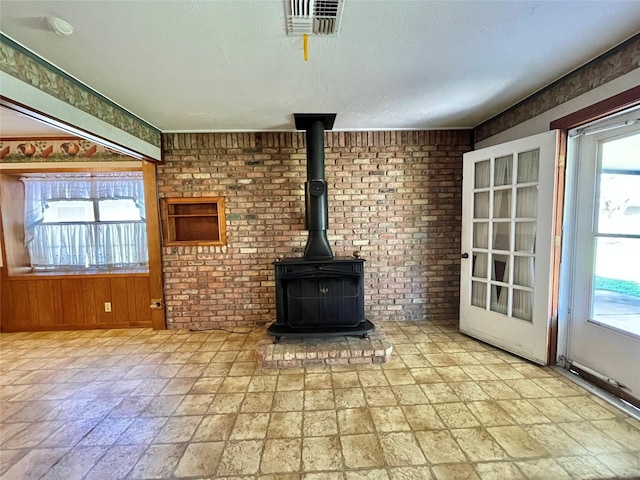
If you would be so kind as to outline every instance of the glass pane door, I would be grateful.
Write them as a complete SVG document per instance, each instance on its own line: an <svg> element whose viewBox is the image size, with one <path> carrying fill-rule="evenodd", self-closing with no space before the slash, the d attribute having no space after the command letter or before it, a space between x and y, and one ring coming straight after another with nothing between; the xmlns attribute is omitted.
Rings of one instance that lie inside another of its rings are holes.
<svg viewBox="0 0 640 480"><path fill-rule="evenodd" d="M551 258L553 234L555 173L558 166L556 156L558 145L558 132L550 131L464 154L462 209L460 300L460 331L466 334L541 364L548 363L549 339Z"/></svg>
<svg viewBox="0 0 640 480"><path fill-rule="evenodd" d="M638 370L640 359L640 109L635 108L594 122L569 132L564 217L563 259L560 276L559 325L565 328L558 333L566 338L566 342L559 344L559 355L564 358L565 366L591 372L604 380L628 399L640 399L640 377Z"/></svg>

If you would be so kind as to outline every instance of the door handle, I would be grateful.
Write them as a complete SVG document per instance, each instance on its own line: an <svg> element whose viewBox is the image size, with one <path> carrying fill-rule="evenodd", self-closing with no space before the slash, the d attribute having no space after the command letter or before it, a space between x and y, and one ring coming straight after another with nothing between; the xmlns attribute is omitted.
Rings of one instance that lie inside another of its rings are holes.
<svg viewBox="0 0 640 480"><path fill-rule="evenodd" d="M464 259L465 259L469 258L469 254L467 253L463 253L462 255L461 253L461 258Z"/></svg>

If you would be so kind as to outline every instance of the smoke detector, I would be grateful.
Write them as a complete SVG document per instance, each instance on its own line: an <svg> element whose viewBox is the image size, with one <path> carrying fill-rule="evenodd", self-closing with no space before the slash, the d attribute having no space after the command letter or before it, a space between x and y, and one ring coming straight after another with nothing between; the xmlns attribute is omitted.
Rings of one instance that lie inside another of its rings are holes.
<svg viewBox="0 0 640 480"><path fill-rule="evenodd" d="M343 10L344 0L285 0L285 6L287 22L287 34L290 35L335 35L338 33Z"/></svg>
<svg viewBox="0 0 640 480"><path fill-rule="evenodd" d="M68 36L72 35L74 31L74 27L69 23L64 20L57 17L49 16L46 19L49 26L56 34L63 36Z"/></svg>

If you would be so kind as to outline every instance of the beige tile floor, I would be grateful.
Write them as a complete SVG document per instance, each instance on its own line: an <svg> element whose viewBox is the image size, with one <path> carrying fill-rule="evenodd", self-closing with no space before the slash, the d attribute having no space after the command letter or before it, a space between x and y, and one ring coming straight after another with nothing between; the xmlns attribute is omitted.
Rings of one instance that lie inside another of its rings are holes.
<svg viewBox="0 0 640 480"><path fill-rule="evenodd" d="M247 334L216 332L153 331L145 329L2 334L0 338L0 473L3 479L88 479L207 478L259 480L393 480L633 478L640 475L640 424L548 369L535 366L458 333L452 323L388 323L382 324L394 346L392 360L387 364L288 370L260 370L255 366L255 346L263 330Z"/></svg>

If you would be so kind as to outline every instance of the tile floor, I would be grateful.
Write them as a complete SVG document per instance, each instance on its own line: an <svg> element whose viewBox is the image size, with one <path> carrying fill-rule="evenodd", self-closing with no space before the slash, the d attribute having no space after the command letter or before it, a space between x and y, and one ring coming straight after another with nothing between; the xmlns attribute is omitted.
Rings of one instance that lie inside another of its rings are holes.
<svg viewBox="0 0 640 480"><path fill-rule="evenodd" d="M0 472L2 479L88 479L207 478L258 480L394 480L632 478L640 475L640 424L547 368L540 368L457 333L453 323L386 323L382 324L395 348L390 363L302 369L257 369L254 349L262 334L261 329L246 335L217 332L152 331L145 329L5 334L0 335Z"/></svg>

